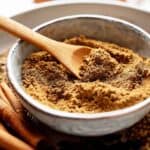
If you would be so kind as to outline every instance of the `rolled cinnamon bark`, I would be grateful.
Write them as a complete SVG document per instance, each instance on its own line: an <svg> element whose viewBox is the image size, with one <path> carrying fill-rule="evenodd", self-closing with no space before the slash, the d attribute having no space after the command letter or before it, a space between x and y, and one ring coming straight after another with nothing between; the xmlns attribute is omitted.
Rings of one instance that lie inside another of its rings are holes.
<svg viewBox="0 0 150 150"><path fill-rule="evenodd" d="M35 133L29 129L27 125L26 126L26 122L21 120L20 117L21 116L18 116L16 112L12 109L12 107L7 104L1 99L0 100L0 118L8 124L10 124L12 129L17 133L28 143L34 147L36 147L41 141L45 140L45 137L43 135L36 133Z"/></svg>
<svg viewBox="0 0 150 150"><path fill-rule="evenodd" d="M22 112L24 110L22 105L21 104L19 100L15 95L12 90L7 84L5 81L2 81L1 83L1 87L3 91L6 96L5 100L6 98L8 102L9 100L9 102L13 108L17 113Z"/></svg>
<svg viewBox="0 0 150 150"><path fill-rule="evenodd" d="M7 132L6 128L1 124L3 123L0 123L0 147L5 149L6 150L11 150L9 149L14 150L33 150L33 148L24 142L14 136Z"/></svg>
<svg viewBox="0 0 150 150"><path fill-rule="evenodd" d="M46 2L47 1L51 1L49 0L34 0L35 3Z"/></svg>
<svg viewBox="0 0 150 150"><path fill-rule="evenodd" d="M10 104L6 96L2 90L1 86L0 89L0 96L9 106Z"/></svg>
<svg viewBox="0 0 150 150"><path fill-rule="evenodd" d="M6 129L0 121L0 130L5 130L6 132Z"/></svg>

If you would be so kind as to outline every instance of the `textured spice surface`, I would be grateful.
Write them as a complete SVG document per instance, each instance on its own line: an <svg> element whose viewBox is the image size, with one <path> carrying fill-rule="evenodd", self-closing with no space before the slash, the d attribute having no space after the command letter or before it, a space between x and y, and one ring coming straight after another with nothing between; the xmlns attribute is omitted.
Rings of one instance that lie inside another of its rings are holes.
<svg viewBox="0 0 150 150"><path fill-rule="evenodd" d="M92 47L93 49L89 55L85 57L82 65L80 70L81 80L79 80L75 77L62 66L58 61L45 51L40 51L32 53L25 61L22 67L22 77L23 85L26 91L32 96L36 99L45 104L55 109L59 109L65 111L71 112L92 113L98 112L109 111L118 109L130 106L150 96L150 59L143 58L131 50L119 46L114 44L98 41L90 39L83 37L76 37L71 39L66 40L65 42L73 44L86 45Z"/></svg>
<svg viewBox="0 0 150 150"><path fill-rule="evenodd" d="M75 149L82 150L100 150L98 149L107 150L134 150L150 150L150 114L149 112L142 120L132 127L121 132L110 135L99 137L87 137L89 138L73 136L60 133L47 128L36 121L34 121L33 117L31 121L29 117L27 120L31 125L33 127L43 132L45 131L49 136L52 141L51 141L55 147L50 149L53 150L77 150ZM0 54L0 57L2 61L0 61L0 68L1 72L0 73L1 78L6 78L4 66L6 62L6 55L4 54ZM49 148L45 148L45 143L44 145L38 147L39 150L49 150Z"/></svg>

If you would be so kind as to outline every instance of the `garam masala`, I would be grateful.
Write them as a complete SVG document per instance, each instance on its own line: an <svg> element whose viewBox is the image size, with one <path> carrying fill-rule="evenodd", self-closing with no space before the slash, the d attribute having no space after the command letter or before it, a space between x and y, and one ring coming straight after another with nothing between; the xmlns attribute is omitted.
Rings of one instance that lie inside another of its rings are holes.
<svg viewBox="0 0 150 150"><path fill-rule="evenodd" d="M81 78L80 80L73 76L68 70L46 51L38 51L34 52L29 56L25 60L22 66L22 78L23 86L27 93L42 103L52 108L62 110L62 111L84 113L90 113L103 112L110 111L127 107L135 104L149 97L150 95L150 58L145 58L137 54L131 50L127 48L121 47L115 44L99 41L80 36L65 40L66 43L84 45L94 48L89 55L85 57L80 69L80 74Z"/></svg>

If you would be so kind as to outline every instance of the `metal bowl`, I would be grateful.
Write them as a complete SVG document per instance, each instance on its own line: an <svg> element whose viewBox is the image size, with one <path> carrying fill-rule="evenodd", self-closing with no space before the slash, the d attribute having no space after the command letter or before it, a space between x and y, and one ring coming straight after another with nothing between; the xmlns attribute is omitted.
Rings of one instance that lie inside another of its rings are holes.
<svg viewBox="0 0 150 150"><path fill-rule="evenodd" d="M25 92L22 86L21 73L21 66L25 58L34 51L38 49L33 46L25 41L19 40L11 49L9 53L7 65L8 73L8 77L13 86L18 94L23 98L22 103L26 109L30 112L37 118L44 123L48 125L54 129L67 133L76 135L87 136L92 136L109 134L131 126L141 119L145 114L149 112L150 108L150 98L146 99L143 101L130 107L118 110L107 112L91 114L73 113L66 112L52 109L47 106L42 104L33 98ZM74 36L83 35L96 39L104 41L111 42L130 48L144 56L150 56L150 35L146 32L140 28L132 24L122 20L110 17L97 15L74 15L76 16L71 16L59 18L48 22L43 24L39 26L34 29L44 35L60 41Z"/></svg>

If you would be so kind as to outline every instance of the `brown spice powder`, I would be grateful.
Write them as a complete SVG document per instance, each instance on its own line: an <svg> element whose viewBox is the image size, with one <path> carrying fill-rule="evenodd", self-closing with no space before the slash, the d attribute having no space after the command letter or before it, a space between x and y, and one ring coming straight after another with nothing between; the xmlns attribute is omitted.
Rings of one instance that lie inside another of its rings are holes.
<svg viewBox="0 0 150 150"><path fill-rule="evenodd" d="M94 48L88 56L86 56L80 70L81 70L80 74L83 79L79 80L75 77L54 58L48 53L44 51L40 51L32 53L24 62L22 69L22 77L23 85L26 91L32 96L36 99L52 108L70 112L91 113L109 111L123 108L132 105L141 101L150 96L150 58L144 58L135 53L131 49L124 48L114 44L98 41L90 39L83 37L77 37L70 39L66 40L67 43L85 45Z"/></svg>

